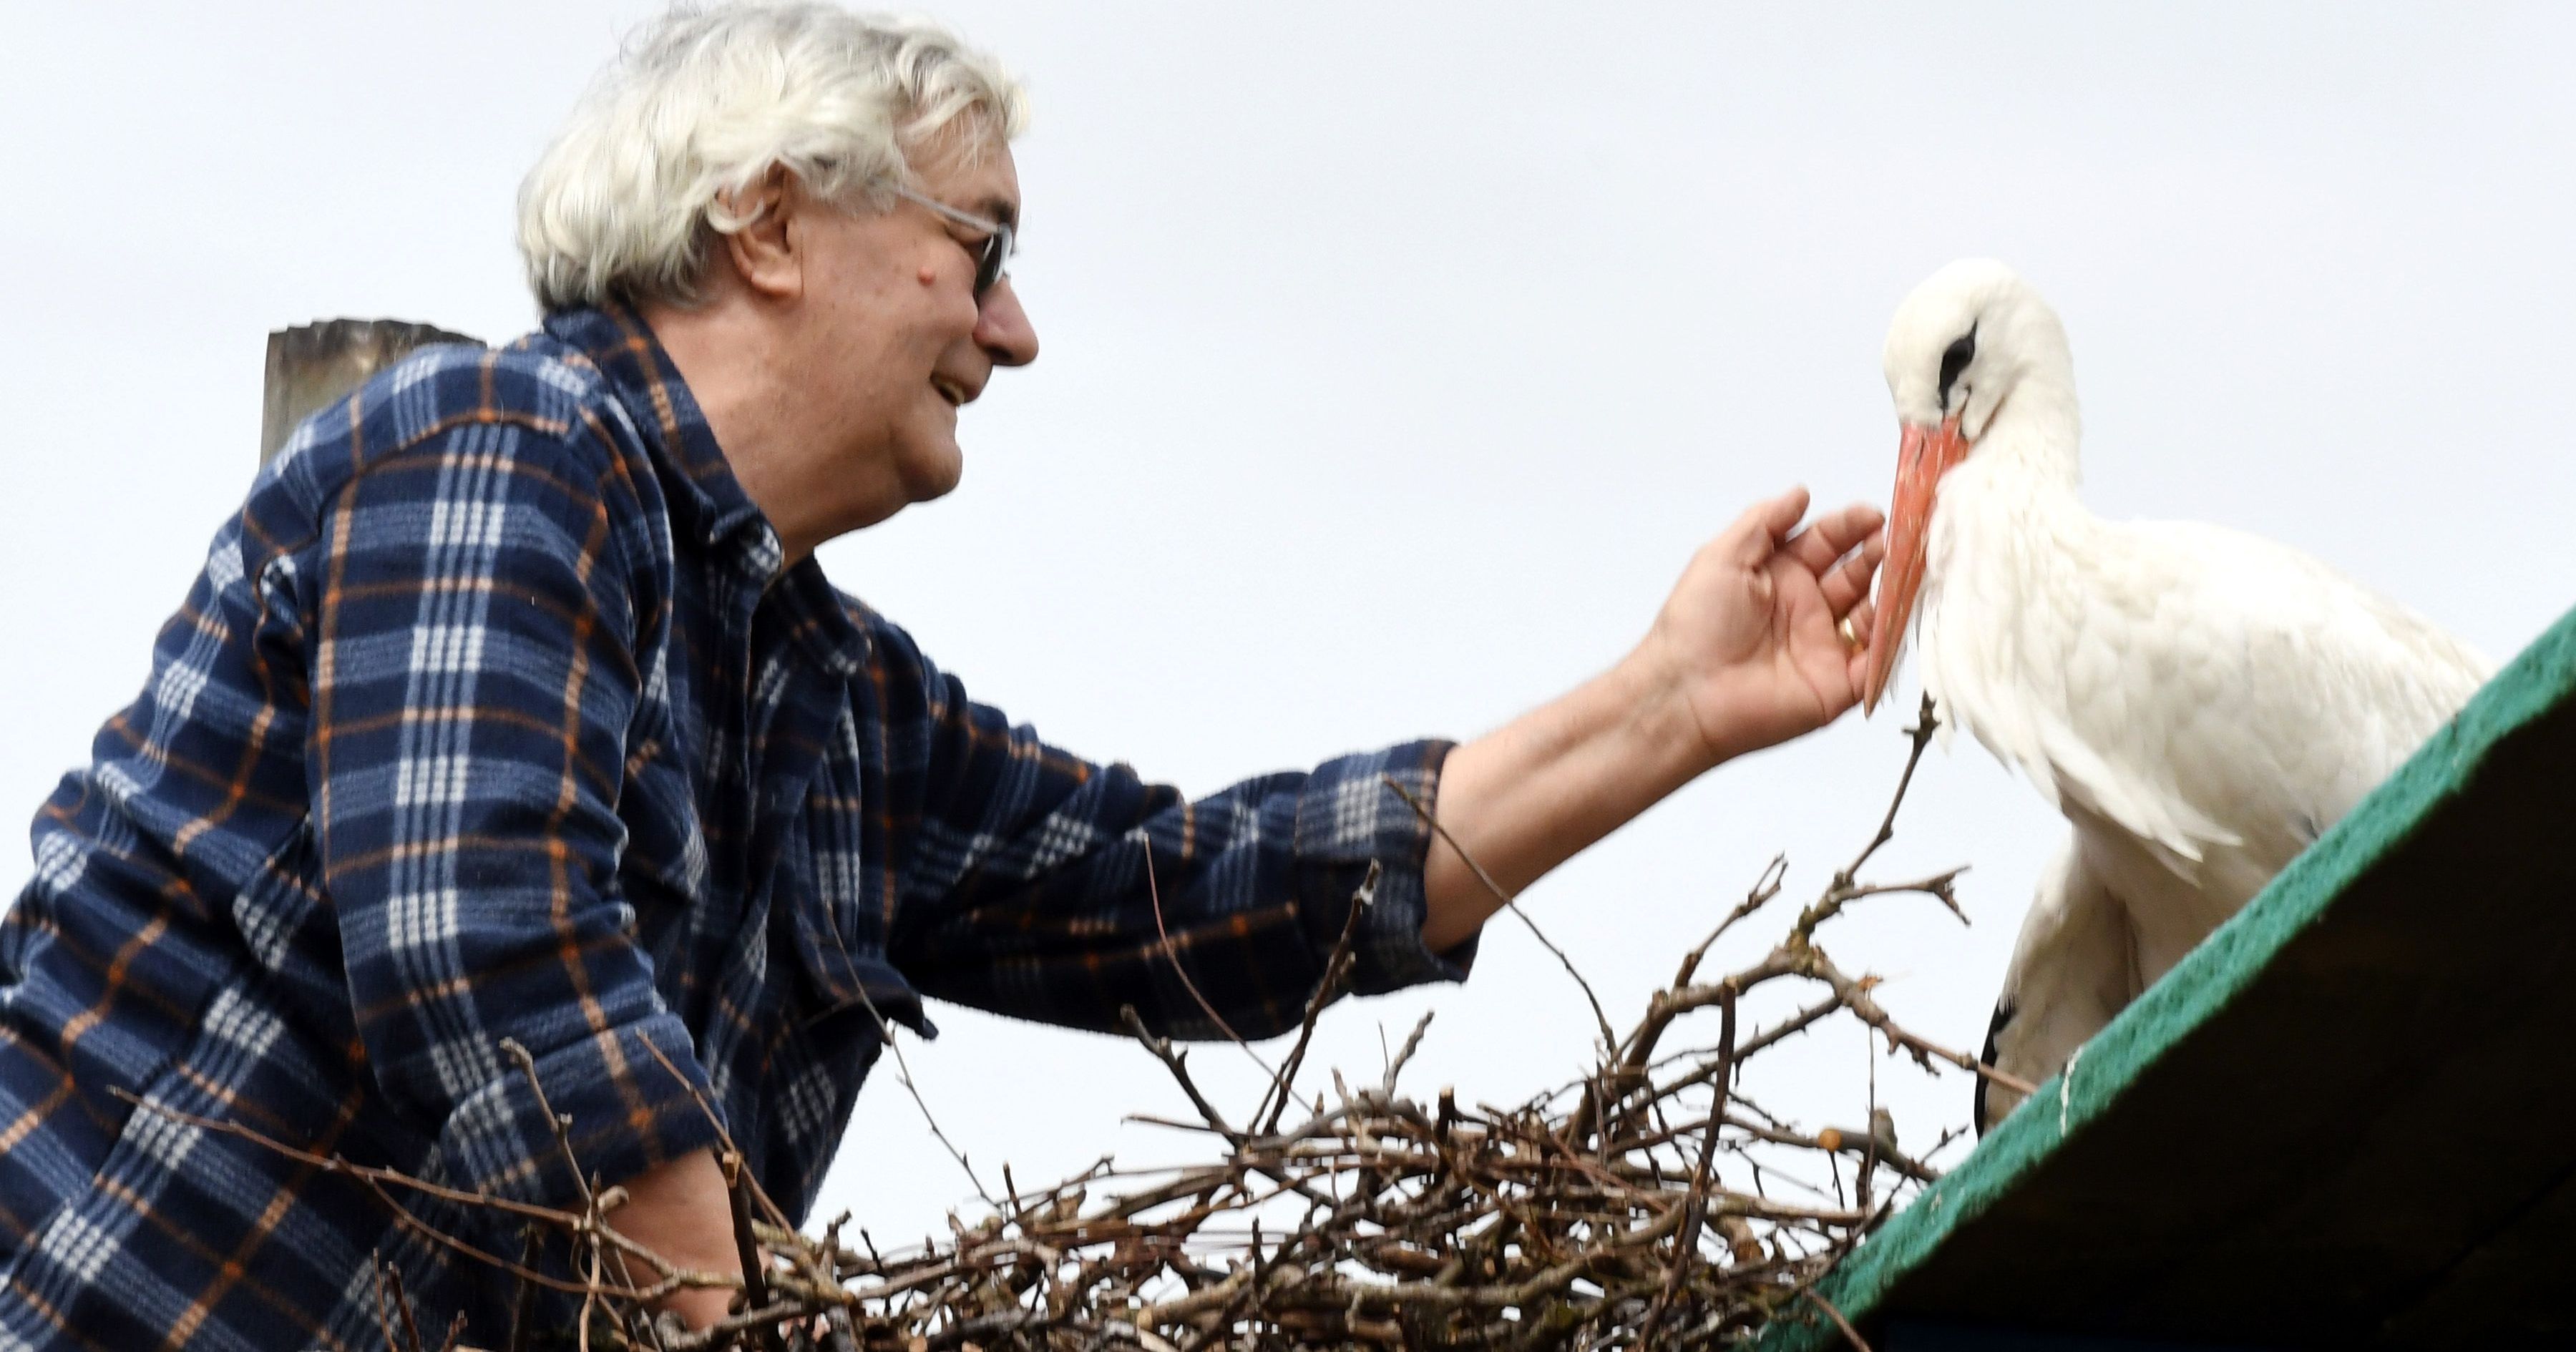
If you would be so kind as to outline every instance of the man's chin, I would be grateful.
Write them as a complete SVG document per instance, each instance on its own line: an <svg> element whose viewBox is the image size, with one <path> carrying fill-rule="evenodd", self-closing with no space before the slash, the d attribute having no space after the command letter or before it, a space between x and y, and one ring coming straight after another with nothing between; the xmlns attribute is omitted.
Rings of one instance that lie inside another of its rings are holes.
<svg viewBox="0 0 2576 1352"><path fill-rule="evenodd" d="M944 446L908 458L903 478L908 498L913 503L923 503L945 496L957 487L962 477L963 457L959 448L952 442Z"/></svg>

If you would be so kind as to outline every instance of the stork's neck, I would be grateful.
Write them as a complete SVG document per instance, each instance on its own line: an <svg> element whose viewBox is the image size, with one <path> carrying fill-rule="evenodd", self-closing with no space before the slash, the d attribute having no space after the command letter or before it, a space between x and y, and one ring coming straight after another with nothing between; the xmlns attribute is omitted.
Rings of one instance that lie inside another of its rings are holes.
<svg viewBox="0 0 2576 1352"><path fill-rule="evenodd" d="M2042 370L2025 374L1994 413L1966 459L1944 476L1938 487L1927 583L1942 590L1969 589L1999 602L2061 571L2058 567L2031 568L2041 553L2083 552L2079 542L2099 525L2077 497L2080 415L2070 376Z"/></svg>
<svg viewBox="0 0 2576 1352"><path fill-rule="evenodd" d="M2080 412L2071 374L2062 360L2026 367L1979 437L1963 469L1983 467L1982 477L2037 491L2053 490L2071 497L2079 481Z"/></svg>
<svg viewBox="0 0 2576 1352"><path fill-rule="evenodd" d="M2015 385L1967 456L1939 482L1931 530L1920 634L1925 687L1965 727L2010 761L2014 759L1993 735L1999 718L2009 719L2030 691L2058 687L2024 664L2056 661L2056 655L2019 643L1992 641L2031 616L2071 604L2090 604L2095 545L2106 526L2086 509L2076 494L2080 416L2070 374L2035 373Z"/></svg>

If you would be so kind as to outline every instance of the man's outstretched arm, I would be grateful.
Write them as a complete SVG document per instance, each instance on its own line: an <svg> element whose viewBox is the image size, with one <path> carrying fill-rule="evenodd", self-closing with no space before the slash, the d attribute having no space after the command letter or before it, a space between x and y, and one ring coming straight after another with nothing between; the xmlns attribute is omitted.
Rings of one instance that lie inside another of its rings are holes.
<svg viewBox="0 0 2576 1352"><path fill-rule="evenodd" d="M1696 554L1645 639L1614 667L1568 694L1450 752L1441 774L1434 817L1506 892L1514 893L1718 763L1820 728L1858 701L1864 657L1836 628L1847 616L1855 632L1869 632L1869 582L1883 552L1880 512L1864 506L1847 507L1797 530L1809 498L1801 488L1755 507ZM1448 842L1435 839L1425 863L1423 941L1436 953L1470 938L1501 904Z"/></svg>

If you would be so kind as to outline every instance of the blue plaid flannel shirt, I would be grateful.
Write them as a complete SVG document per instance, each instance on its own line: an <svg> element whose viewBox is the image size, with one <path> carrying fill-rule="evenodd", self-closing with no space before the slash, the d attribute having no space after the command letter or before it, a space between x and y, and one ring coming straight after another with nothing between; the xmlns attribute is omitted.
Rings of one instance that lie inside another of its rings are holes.
<svg viewBox="0 0 2576 1352"><path fill-rule="evenodd" d="M703 1091L769 1192L802 1217L880 1048L872 1008L927 1034L924 996L1062 1024L1107 1029L1126 1003L1163 1031L1213 1035L1158 938L1147 872L1193 982L1245 1036L1293 1026L1371 861L1385 870L1360 934L1357 991L1463 976L1470 949L1435 956L1421 944L1423 827L1381 775L1431 795L1445 745L1421 742L1255 779L1199 801L1050 747L935 669L903 631L833 589L810 559L789 568L666 356L630 312L565 311L507 350L446 347L418 354L303 426L216 537L203 573L158 640L149 681L34 823L35 873L0 928L0 1347L370 1347L378 1343L372 1252L394 1264L431 1330L464 1311L472 1342L507 1338L514 1281L425 1237L430 1226L508 1258L560 1264L484 1213L414 1192L391 1197L248 1141L133 1105L134 1100L466 1190L563 1206L577 1195L527 1083L497 1048L505 1036L526 1046L584 1164L610 1182L711 1143Z"/></svg>

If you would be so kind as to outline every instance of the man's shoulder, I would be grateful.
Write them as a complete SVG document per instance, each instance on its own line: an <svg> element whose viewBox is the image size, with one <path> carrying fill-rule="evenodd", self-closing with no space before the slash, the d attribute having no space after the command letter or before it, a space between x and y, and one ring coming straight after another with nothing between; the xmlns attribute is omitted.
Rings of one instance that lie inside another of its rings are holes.
<svg viewBox="0 0 2576 1352"><path fill-rule="evenodd" d="M833 586L831 592L843 614L865 639L872 661L881 664L889 660L915 665L921 664L924 660L916 643L908 632L846 590Z"/></svg>
<svg viewBox="0 0 2576 1352"><path fill-rule="evenodd" d="M852 594L835 586L830 590L848 621L860 634L864 652L863 662L888 689L925 689L941 684L942 674L910 632Z"/></svg>
<svg viewBox="0 0 2576 1352"><path fill-rule="evenodd" d="M625 415L604 375L582 354L540 331L499 348L464 343L432 345L417 349L296 427L274 462L327 476L340 469L355 474L386 457L400 454L447 432L470 426L508 426L566 445L630 439L619 434Z"/></svg>
<svg viewBox="0 0 2576 1352"><path fill-rule="evenodd" d="M540 331L498 348L457 342L419 348L299 425L261 475L249 498L252 514L275 527L262 532L274 539L304 534L295 524L315 522L353 481L425 454L468 457L504 454L517 465L550 474L580 493L611 479L633 482L649 476L641 439L608 379L585 355Z"/></svg>

